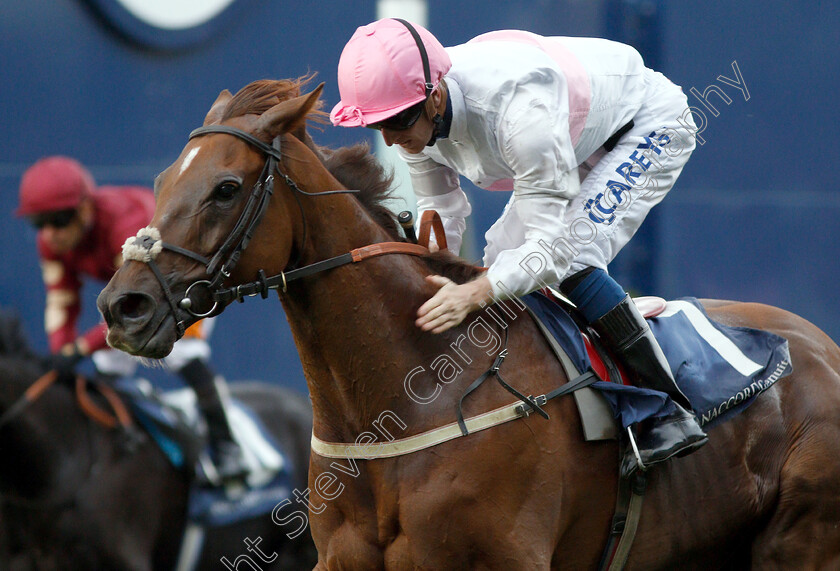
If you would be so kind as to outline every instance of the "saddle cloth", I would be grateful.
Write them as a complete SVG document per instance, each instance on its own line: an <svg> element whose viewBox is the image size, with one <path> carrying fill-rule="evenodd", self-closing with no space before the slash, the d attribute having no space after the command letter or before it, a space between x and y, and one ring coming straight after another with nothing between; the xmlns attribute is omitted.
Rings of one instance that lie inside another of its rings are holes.
<svg viewBox="0 0 840 571"><path fill-rule="evenodd" d="M697 298L683 298L667 302L661 313L647 320L668 361L677 384L688 398L702 425L710 425L735 415L746 409L758 395L793 371L787 340L772 333L755 329L727 326L710 320ZM673 411L673 403L666 393L620 383L600 381L590 385L606 399L616 419L623 427L650 418L666 416ZM578 327L565 310L540 291L521 298L553 335L582 373L593 365Z"/></svg>

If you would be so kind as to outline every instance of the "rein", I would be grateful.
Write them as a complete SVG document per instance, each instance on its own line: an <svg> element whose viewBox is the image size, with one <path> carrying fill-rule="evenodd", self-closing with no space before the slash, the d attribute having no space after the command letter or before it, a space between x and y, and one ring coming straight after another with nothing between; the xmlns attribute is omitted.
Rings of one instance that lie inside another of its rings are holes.
<svg viewBox="0 0 840 571"><path fill-rule="evenodd" d="M85 389L87 382L83 376L77 375L75 381L75 393L80 409L89 417L106 428L115 428L119 425L124 428L131 428L132 424L131 415L114 390L106 385L101 385L97 388L113 410L113 414L103 410L90 398ZM51 370L40 377L31 385L27 388L23 395L10 406L0 417L0 429L19 415L30 405L36 401L59 379L58 371Z"/></svg>
<svg viewBox="0 0 840 571"><path fill-rule="evenodd" d="M242 302L244 297L259 295L265 299L271 289L285 291L289 282L340 266L387 254L425 255L429 252L427 248L412 243L390 242L369 245L341 255L267 277L263 270L258 271L258 280L226 288L222 284L230 275L251 239L267 208L274 189L274 173L279 174L294 193L304 222L304 243L306 234L306 223L299 195L311 197L358 193L358 190L336 190L314 193L304 191L286 174L279 170L278 165L282 158L280 135L269 145L243 130L223 125L211 125L198 128L190 133L189 139L209 134L225 134L237 137L261 151L267 158L259 179L254 185L248 200L235 226L216 253L209 259L192 251L162 241L159 230L150 226L142 229L135 236L128 239L123 247L123 258L148 264L161 286L174 318L178 338L182 338L187 327L185 319L179 319L179 309L198 319L213 315L220 306L236 300ZM210 278L196 281L187 288L182 299L177 301L154 259L164 249L187 257L204 265ZM196 312L191 294L196 287L204 287L212 294L213 306L206 312Z"/></svg>
<svg viewBox="0 0 840 571"><path fill-rule="evenodd" d="M0 429L8 424L22 413L30 405L37 401L59 378L58 370L50 370L39 378L28 387L22 396L15 401L0 417ZM48 498L44 500L32 500L3 494L2 501L17 508L36 511L63 509L74 505L77 501L76 492L65 498ZM86 436L87 450L88 457L85 468L81 474L78 481L66 486L66 489L77 491L89 482L97 460L92 440L91 425L87 424ZM77 382L82 378L78 377Z"/></svg>
<svg viewBox="0 0 840 571"><path fill-rule="evenodd" d="M43 375L27 388L23 395L10 406L0 418L0 427L2 427L16 417L27 407L38 399L58 378L58 371L52 370Z"/></svg>

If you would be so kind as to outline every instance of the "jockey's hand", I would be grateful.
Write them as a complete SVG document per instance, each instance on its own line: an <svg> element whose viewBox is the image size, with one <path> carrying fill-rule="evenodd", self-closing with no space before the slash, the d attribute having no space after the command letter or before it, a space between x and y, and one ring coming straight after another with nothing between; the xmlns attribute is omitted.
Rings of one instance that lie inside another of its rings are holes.
<svg viewBox="0 0 840 571"><path fill-rule="evenodd" d="M440 288L435 295L421 306L418 311L416 325L425 331L429 331L433 333L441 333L461 323L467 314L480 308L482 302L489 304L492 300L492 289L489 281L484 274L469 282L459 285L442 276L433 275L425 277L427 282Z"/></svg>
<svg viewBox="0 0 840 571"><path fill-rule="evenodd" d="M75 344L68 344L58 353L51 355L47 358L47 365L49 369L57 371L60 380L74 380L76 373L76 365L85 357L78 350Z"/></svg>

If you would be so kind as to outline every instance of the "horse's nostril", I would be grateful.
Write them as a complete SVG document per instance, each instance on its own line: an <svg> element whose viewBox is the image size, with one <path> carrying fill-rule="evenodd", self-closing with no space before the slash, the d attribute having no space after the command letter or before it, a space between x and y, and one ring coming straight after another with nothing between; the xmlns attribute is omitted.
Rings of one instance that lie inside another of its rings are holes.
<svg viewBox="0 0 840 571"><path fill-rule="evenodd" d="M153 313L155 308L155 303L153 299L146 294L134 292L120 296L115 303L111 304L110 311L105 314L106 323L111 327L111 320L123 324L127 321L145 321L149 319Z"/></svg>
<svg viewBox="0 0 840 571"><path fill-rule="evenodd" d="M124 317L131 318L137 317L138 315L143 313L144 302L145 300L140 296L132 294L123 297L119 302L120 312Z"/></svg>
<svg viewBox="0 0 840 571"><path fill-rule="evenodd" d="M114 323L114 319L111 312L109 308L105 307L104 309L100 309L100 311L108 328L113 327Z"/></svg>

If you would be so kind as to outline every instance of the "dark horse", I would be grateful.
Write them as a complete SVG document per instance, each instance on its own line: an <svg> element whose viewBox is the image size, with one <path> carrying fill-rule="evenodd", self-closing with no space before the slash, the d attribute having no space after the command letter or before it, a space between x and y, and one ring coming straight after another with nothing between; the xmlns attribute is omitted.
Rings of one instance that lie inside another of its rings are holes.
<svg viewBox="0 0 840 571"><path fill-rule="evenodd" d="M416 435L453 422L459 397L495 360L480 342L505 337L502 325L477 311L455 330L437 336L420 331L414 324L416 309L434 293L423 277L441 271L463 282L478 271L439 252L430 256L388 255L342 265L344 254L368 245L399 240L395 219L381 206L389 184L364 148L321 150L306 135L305 120L318 116L319 89L301 96L298 83L259 81L244 88L235 96L223 91L178 158L156 181L157 207L151 225L161 232L159 238L143 238L144 248L163 247L152 263L126 262L101 294L98 303L109 325L109 343L131 353L155 357L167 355L177 337L177 321L188 323L242 295L278 289L306 373L314 410L314 437L332 443L369 443ZM332 459L312 452L307 494L312 532L319 554L318 569L595 569L607 539L615 502L618 452L615 442L585 442L574 399L555 399L544 406L551 420L534 415L408 454L367 460ZM708 314L721 323L767 329L787 338L796 372L774 385L742 414L710 430L710 443L698 452L651 470L640 524L627 566L632 569L838 569L840 558L840 350L822 331L794 314L761 304L707 301ZM507 357L503 364L504 379L525 394L542 394L566 381L562 370L533 322L524 316L508 320ZM495 383L483 383L464 403L466 417L508 405L513 398ZM268 203L260 221L252 195L264 196ZM261 189L276 183L270 198ZM231 271L219 274L220 258Z"/></svg>
<svg viewBox="0 0 840 571"><path fill-rule="evenodd" d="M0 569L15 571L50 570L163 570L175 568L185 524L190 475L174 468L149 437L128 447L124 434L96 423L76 406L74 391L63 381L48 387L39 398L15 414L4 415L46 370L36 357L0 352L0 508ZM208 531L198 569L222 569L221 557L233 561L248 550L244 540L262 538L258 546L267 556L277 553L273 565L264 568L296 570L314 564L314 549L306 533L293 542L286 537L286 531L266 516ZM232 383L231 392L258 413L297 467L308 465L311 412L304 396L262 383ZM305 486L305 468L298 468L294 486Z"/></svg>

